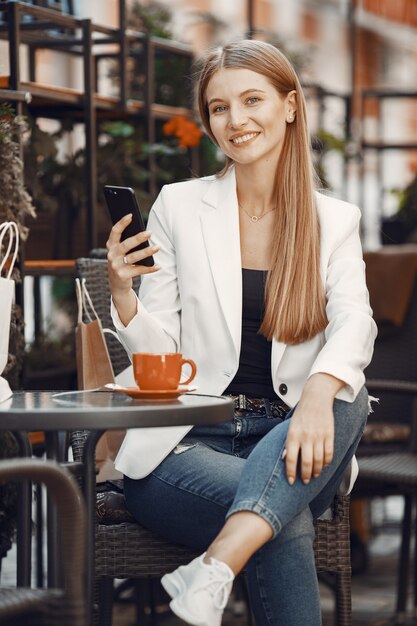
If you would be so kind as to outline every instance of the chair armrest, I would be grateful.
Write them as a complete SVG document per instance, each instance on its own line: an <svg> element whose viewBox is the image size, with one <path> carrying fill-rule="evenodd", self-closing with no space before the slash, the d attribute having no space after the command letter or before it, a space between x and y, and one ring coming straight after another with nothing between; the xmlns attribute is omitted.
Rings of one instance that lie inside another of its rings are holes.
<svg viewBox="0 0 417 626"><path fill-rule="evenodd" d="M28 459L0 460L0 481L26 481L43 483L53 499L58 511L60 528L62 532L62 562L64 578L64 587L68 596L78 603L84 598L85 551L85 533L86 525L85 510L80 492L75 481L69 473L55 462L51 461Z"/></svg>
<svg viewBox="0 0 417 626"><path fill-rule="evenodd" d="M373 379L366 379L366 388L370 391L382 391L402 394L417 395L417 383L415 382L395 380Z"/></svg>

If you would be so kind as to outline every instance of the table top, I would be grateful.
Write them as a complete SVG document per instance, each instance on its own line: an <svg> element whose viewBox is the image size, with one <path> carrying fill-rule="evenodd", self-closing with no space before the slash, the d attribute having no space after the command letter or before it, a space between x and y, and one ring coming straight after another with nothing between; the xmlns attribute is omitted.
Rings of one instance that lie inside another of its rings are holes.
<svg viewBox="0 0 417 626"><path fill-rule="evenodd" d="M47 431L76 430L80 429L97 430L135 428L158 426L199 425L220 423L233 418L234 403L229 397L195 394L185 394L174 400L165 401L135 400L123 393L104 391L68 392L48 391L16 391L11 398L0 403L0 430L31 431L38 430Z"/></svg>

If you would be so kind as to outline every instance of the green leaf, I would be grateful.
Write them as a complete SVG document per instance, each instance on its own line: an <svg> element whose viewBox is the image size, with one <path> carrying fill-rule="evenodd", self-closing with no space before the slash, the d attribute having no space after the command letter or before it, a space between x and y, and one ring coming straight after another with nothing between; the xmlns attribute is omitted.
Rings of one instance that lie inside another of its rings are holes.
<svg viewBox="0 0 417 626"><path fill-rule="evenodd" d="M112 137L116 138L120 137L121 138L126 138L130 137L134 134L135 130L134 126L123 121L117 121L108 123L102 125L102 130L106 133Z"/></svg>
<svg viewBox="0 0 417 626"><path fill-rule="evenodd" d="M170 156L177 155L181 153L181 151L178 147L172 146L166 144L158 143L154 143L152 144L143 144L142 146L143 154L147 156L151 154L157 155Z"/></svg>

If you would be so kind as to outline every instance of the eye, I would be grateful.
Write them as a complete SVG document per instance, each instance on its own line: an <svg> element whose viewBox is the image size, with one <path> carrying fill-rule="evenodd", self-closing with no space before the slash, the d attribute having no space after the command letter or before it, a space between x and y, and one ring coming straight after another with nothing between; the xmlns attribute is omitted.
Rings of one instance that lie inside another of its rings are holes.
<svg viewBox="0 0 417 626"><path fill-rule="evenodd" d="M249 104L255 104L259 102L260 100L260 98L256 96L251 96L245 101Z"/></svg>
<svg viewBox="0 0 417 626"><path fill-rule="evenodd" d="M227 107L224 105L218 105L214 107L213 108L211 112L212 114L217 113L221 113L225 111Z"/></svg>

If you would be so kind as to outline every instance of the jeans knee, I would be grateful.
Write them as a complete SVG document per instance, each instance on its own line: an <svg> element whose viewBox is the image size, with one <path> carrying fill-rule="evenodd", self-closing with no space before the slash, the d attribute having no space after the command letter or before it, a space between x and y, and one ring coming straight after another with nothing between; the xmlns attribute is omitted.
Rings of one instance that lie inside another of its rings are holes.
<svg viewBox="0 0 417 626"><path fill-rule="evenodd" d="M285 525L276 536L274 540L279 544L286 543L290 541L297 540L304 538L312 542L314 539L315 534L313 522L313 517L309 507L307 507Z"/></svg>
<svg viewBox="0 0 417 626"><path fill-rule="evenodd" d="M334 405L334 415L337 423L338 419L345 424L349 424L351 427L355 425L357 430L362 431L366 423L369 412L369 396L365 386L361 388L361 389L353 402L349 402L342 400L336 399Z"/></svg>
<svg viewBox="0 0 417 626"><path fill-rule="evenodd" d="M357 408L358 413L361 417L363 421L366 421L368 415L370 410L370 401L368 391L364 385L359 392L355 401L355 405Z"/></svg>

